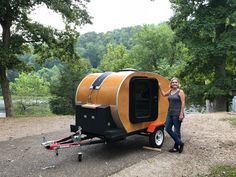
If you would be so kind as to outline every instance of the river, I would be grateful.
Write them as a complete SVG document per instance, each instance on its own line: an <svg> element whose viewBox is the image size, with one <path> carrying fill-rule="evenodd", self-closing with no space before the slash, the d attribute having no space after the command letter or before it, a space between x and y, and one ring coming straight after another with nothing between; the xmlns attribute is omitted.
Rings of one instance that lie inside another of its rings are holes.
<svg viewBox="0 0 236 177"><path fill-rule="evenodd" d="M0 100L0 118L6 117L5 112L4 105L4 101L2 100Z"/></svg>

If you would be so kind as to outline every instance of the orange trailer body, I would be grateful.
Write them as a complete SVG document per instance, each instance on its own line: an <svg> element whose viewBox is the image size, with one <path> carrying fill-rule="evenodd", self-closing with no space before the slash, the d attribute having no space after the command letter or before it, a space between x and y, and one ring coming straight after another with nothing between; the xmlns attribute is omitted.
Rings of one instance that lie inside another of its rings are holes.
<svg viewBox="0 0 236 177"><path fill-rule="evenodd" d="M147 119L147 121L138 120L137 122L132 122L130 117L132 113L130 113L132 105L131 104L131 95L134 92L131 87L131 81L136 79L136 88L137 92L135 96L139 98L139 92L142 92L142 88L138 88L143 86L143 89L148 90L144 87L152 87L153 84L149 84L149 81L154 82L159 82L163 90L168 90L169 84L168 80L158 74L154 73L145 72L127 71L123 71L119 72L114 72L110 73L102 80L99 86L93 86L94 82L98 82L100 77L104 74L102 73L96 73L87 75L81 82L77 89L75 100L77 105L82 105L83 108L90 109L94 109L102 105L109 105L112 118L116 126L120 129L124 130L127 134L141 130L147 129L148 132L153 132L159 126L163 126L165 122L167 114L168 104L168 100L160 94L159 85L157 89L157 113L151 121ZM143 113L142 110L145 108L139 108L141 113L141 118L146 116L145 113L145 109ZM145 105L145 100L142 104L141 100L139 105L136 107L148 107ZM91 123L90 126L96 126ZM156 83L154 83L154 84L156 88ZM150 105L148 101L146 103ZM153 113L147 113L148 115ZM150 110L149 106L147 109Z"/></svg>

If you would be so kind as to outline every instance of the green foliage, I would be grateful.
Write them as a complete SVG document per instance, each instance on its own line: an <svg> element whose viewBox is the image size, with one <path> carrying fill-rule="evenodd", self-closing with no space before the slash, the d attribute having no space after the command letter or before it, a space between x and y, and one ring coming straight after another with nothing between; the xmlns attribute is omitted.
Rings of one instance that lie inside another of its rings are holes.
<svg viewBox="0 0 236 177"><path fill-rule="evenodd" d="M101 73L103 71L98 68L92 68L91 71L93 73Z"/></svg>
<svg viewBox="0 0 236 177"><path fill-rule="evenodd" d="M124 28L105 33L99 33L91 32L80 36L79 41L76 45L76 49L81 56L90 60L93 67L99 66L98 69L92 72L99 72L100 70L107 71L117 71L124 68L136 68L134 69L156 72L169 78L173 76L178 76L184 68L185 65L191 58L189 51L185 44L181 42L177 42L174 40L175 36L169 25L165 23L158 25L149 25Z"/></svg>
<svg viewBox="0 0 236 177"><path fill-rule="evenodd" d="M80 36L79 40L76 45L76 49L78 50L79 55L83 58L89 59L90 62L93 67L97 67L98 66L103 54L105 50L105 46L104 45L101 37L102 33L96 34L98 33L92 32L91 32Z"/></svg>
<svg viewBox="0 0 236 177"><path fill-rule="evenodd" d="M175 0L171 0L172 6L175 12L175 14L171 20L171 27L175 30L178 40L182 40L186 44L193 56L186 64L181 75L185 82L188 86L188 90L191 90L188 96L191 97L193 102L201 100L193 98L197 97L204 101L204 99L215 100L223 96L226 100L229 96L229 91L236 86L236 74L235 70L236 66L236 54L235 50L236 46L236 21L235 14L236 2L233 0L213 0L209 1L201 0L195 1Z"/></svg>
<svg viewBox="0 0 236 177"><path fill-rule="evenodd" d="M73 30L75 26L90 23L90 18L87 13L85 3L86 5L87 0L82 1L78 3L72 0L64 1L24 1L4 1L0 5L0 23L2 27L2 32L3 36L0 40L0 65L8 68L9 69L18 67L16 66L21 66L21 62L18 58L16 54L23 54L24 51L29 51L30 49L28 44L35 46L34 53L39 52L42 44L49 47L47 51L52 55L52 53L49 49L61 43L58 41L64 39L73 34L75 34ZM29 19L28 16L33 9L39 5L46 5L50 9L56 12L61 14L63 18L66 23L66 32L61 32L50 27L45 27L42 25ZM14 30L7 36L9 30L10 32L12 24L14 24Z"/></svg>
<svg viewBox="0 0 236 177"><path fill-rule="evenodd" d="M236 168L231 166L217 166L213 168L212 167L210 174L204 175L198 175L198 177L235 177L236 175Z"/></svg>
<svg viewBox="0 0 236 177"><path fill-rule="evenodd" d="M147 71L156 72L168 78L170 78L174 76L178 76L183 69L186 63L191 57L187 48L183 43L174 41L175 36L169 25L167 23L163 23L158 25L147 25L143 26L137 34L136 34L134 43L136 44L132 47L129 53L128 60L132 65L131 67L141 70Z"/></svg>
<svg viewBox="0 0 236 177"><path fill-rule="evenodd" d="M119 71L121 69L126 68L127 64L128 66L127 59L127 55L128 55L127 51L123 45L119 45L115 47L112 46L112 44L109 44L107 47L107 52L104 56L99 67L99 69L103 70L104 71Z"/></svg>
<svg viewBox="0 0 236 177"><path fill-rule="evenodd" d="M37 60L37 56L32 54L27 54L19 56L19 58L27 67L28 68L24 67L24 71L27 72L25 71L29 72L36 71L40 78L46 79L46 81L50 83L51 82L55 81L59 76L60 72L59 70L63 67L62 62L58 59L48 59L41 65L35 60ZM13 70L9 70L8 73L8 78L10 82L15 82L15 78L18 78L19 76L20 70L15 69Z"/></svg>
<svg viewBox="0 0 236 177"><path fill-rule="evenodd" d="M139 62L139 66L141 66L143 70L152 71L157 70L159 62L164 59L169 63L173 58L172 59L173 52L172 43L173 45L174 34L173 32L168 25L164 23L157 26L153 25L148 25L144 26L138 34L137 33L136 40L137 42L133 52L135 53L136 57L135 57L138 62Z"/></svg>
<svg viewBox="0 0 236 177"><path fill-rule="evenodd" d="M91 66L88 60L83 60L81 59L74 63L67 64L66 63L61 72L61 76L59 80L59 82L52 83L50 87L50 91L52 95L50 99L50 108L54 114L59 114L65 115L70 114L74 114L75 112L75 95L77 87L84 76L90 72L91 70Z"/></svg>
<svg viewBox="0 0 236 177"><path fill-rule="evenodd" d="M110 44L113 46L116 46L121 44L126 47L125 48L129 50L134 44L133 41L134 36L141 27L139 26L135 26L137 27L131 27L119 29L111 31L104 33L98 33L92 32L86 33L80 36L80 37L76 44L76 49L81 57L84 58L89 59L89 60L94 68L98 67L100 63L100 61L106 53L107 51L107 45Z"/></svg>
<svg viewBox="0 0 236 177"><path fill-rule="evenodd" d="M236 126L236 117L232 117L227 119L229 120L231 124Z"/></svg>
<svg viewBox="0 0 236 177"><path fill-rule="evenodd" d="M131 50L131 57L135 62L136 63L138 68L142 70L151 71L157 70L158 64L162 59L171 60L171 54L172 48L171 44L173 43L173 33L172 31L167 24L163 24L158 26L152 25L147 25L141 28L140 32L136 34L135 39L135 44L136 44Z"/></svg>
<svg viewBox="0 0 236 177"><path fill-rule="evenodd" d="M47 98L42 98L44 99L36 104L27 105L27 107L28 108L24 109L25 107L20 103L22 102L17 102L13 104L15 112L15 116L19 117L24 116L48 116L53 115L53 114L50 109L49 105L48 100Z"/></svg>
<svg viewBox="0 0 236 177"><path fill-rule="evenodd" d="M42 63L49 58L58 58L63 61L70 61L76 57L67 57L75 53L74 50L74 44L79 34L76 31L76 27L80 26L87 23L91 23L90 18L86 10L86 6L89 0L83 0L79 1L71 0L64 1L60 0L54 0L48 1L44 0L24 1L16 1L2 0L0 4L0 24L2 28L0 38L0 67L1 77L0 81L2 88L3 95L5 103L6 115L11 116L13 115L12 102L9 90L9 83L6 77L8 69L19 69L23 70L28 67L22 60L21 62L19 55L28 54L36 54L37 60ZM31 20L28 16L36 7L43 5L61 15L65 24L65 30L60 31L50 27L46 27L38 23Z"/></svg>
<svg viewBox="0 0 236 177"><path fill-rule="evenodd" d="M33 97L48 96L49 94L48 85L49 84L35 74L37 73L32 73L28 74L23 72L19 76L19 78L16 78L16 82L15 83L11 83L11 89L14 95L16 95L23 98L29 97Z"/></svg>
<svg viewBox="0 0 236 177"><path fill-rule="evenodd" d="M170 78L174 76L178 76L182 71L185 67L186 63L191 60L191 56L188 49L184 43L180 42L176 42L174 39L175 36L169 25L166 23L158 25L146 25L138 28L138 31L135 27L133 31L133 36L131 36L131 39L127 39L128 41L132 40L132 45L127 48L124 44L116 45L111 43L107 45L107 50L102 59L99 68L104 71L117 71L124 68L133 68L146 71L156 72L166 77Z"/></svg>
<svg viewBox="0 0 236 177"><path fill-rule="evenodd" d="M175 76L175 77L179 77L180 73L185 69L186 64L191 58L191 56L187 47L181 42L176 42L178 43L172 43L172 50L170 51L170 55L173 55L168 58L161 58L157 65L157 69L155 70L154 71L170 79Z"/></svg>
<svg viewBox="0 0 236 177"><path fill-rule="evenodd" d="M49 90L48 83L36 75L36 73L30 73L28 74L23 72L18 76L20 77L15 79L15 83L10 83L11 90L13 94L16 98L15 97L16 104L15 109L16 107L16 115L25 115L33 111L41 104L47 104L47 99L46 99L49 95Z"/></svg>
<svg viewBox="0 0 236 177"><path fill-rule="evenodd" d="M42 68L42 69L37 71L37 73L36 73L39 77L45 79L43 80L49 83L49 84L54 83L58 83L61 76L61 72L60 72L63 68L63 66L61 65L59 66L53 66L51 69L47 68Z"/></svg>

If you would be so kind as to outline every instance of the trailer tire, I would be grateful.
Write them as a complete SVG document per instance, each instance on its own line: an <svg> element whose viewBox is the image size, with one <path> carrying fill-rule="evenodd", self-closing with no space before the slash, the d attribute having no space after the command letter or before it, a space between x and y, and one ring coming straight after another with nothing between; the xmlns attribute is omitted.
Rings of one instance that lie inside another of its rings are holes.
<svg viewBox="0 0 236 177"><path fill-rule="evenodd" d="M149 143L151 147L157 148L161 148L164 142L164 127L158 127L154 132L150 134L149 139Z"/></svg>

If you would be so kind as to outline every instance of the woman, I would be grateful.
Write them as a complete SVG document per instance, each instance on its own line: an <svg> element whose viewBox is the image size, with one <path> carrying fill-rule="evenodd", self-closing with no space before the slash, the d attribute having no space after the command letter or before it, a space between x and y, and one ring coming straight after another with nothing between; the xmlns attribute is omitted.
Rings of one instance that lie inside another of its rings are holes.
<svg viewBox="0 0 236 177"><path fill-rule="evenodd" d="M180 89L180 86L178 78L175 77L171 79L170 84L170 90L166 92L163 92L161 88L160 86L160 88L161 94L164 96L168 96L169 105L168 112L166 120L166 128L165 128L168 133L172 138L175 142L174 147L168 151L171 152L177 152L181 153L183 150L184 144L181 139L181 134L180 130L182 121L184 118L185 99L185 95L183 91L183 90ZM174 132L172 129L173 125L174 127Z"/></svg>

